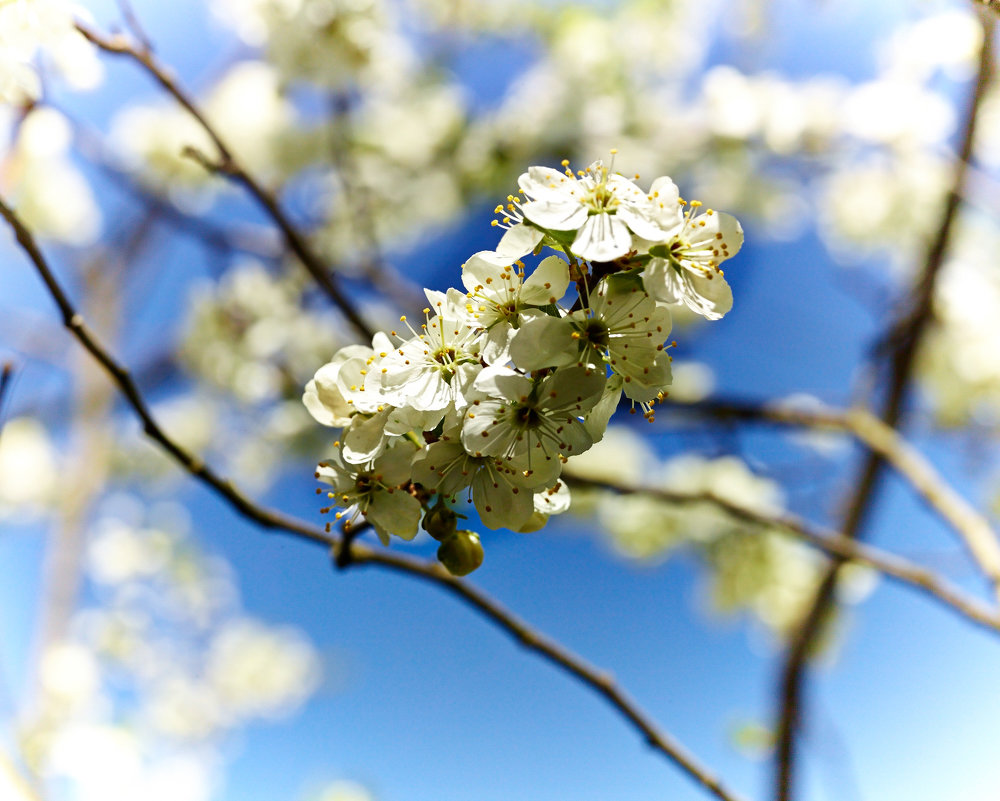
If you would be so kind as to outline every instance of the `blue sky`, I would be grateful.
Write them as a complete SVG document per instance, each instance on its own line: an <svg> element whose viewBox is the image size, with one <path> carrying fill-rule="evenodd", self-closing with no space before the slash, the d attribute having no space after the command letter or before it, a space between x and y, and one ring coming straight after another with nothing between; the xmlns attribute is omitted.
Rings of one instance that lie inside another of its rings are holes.
<svg viewBox="0 0 1000 801"><path fill-rule="evenodd" d="M703 792L653 752L597 697L535 657L438 589L370 568L337 575L321 550L254 530L210 494L188 482L183 490L200 540L235 565L247 610L268 620L299 625L316 641L334 676L298 718L253 726L226 748L233 760L219 801L294 801L301 791L333 779L349 778L367 785L380 801L589 801L706 798ZM639 568L613 554L584 520L568 517L535 535L489 534L486 563L472 580L529 622L616 676L629 694L733 787L750 796L764 796L771 767L736 752L731 734L742 722L770 720L779 662L777 652L744 621L710 616L697 560L683 555L655 567ZM1000 648L995 640L913 593L882 582L868 601L844 617L844 636L833 663L814 670L809 710L815 724L803 747L806 769L801 798L811 801L988 800L1000 795L1000 772L994 754L1000 719ZM791 245L762 242L747 225L747 245L728 271L737 301L734 311L719 323L686 333L681 350L714 366L722 394L761 398L806 391L838 405L847 403L857 367L886 317L863 310L811 231ZM792 75L837 71L853 80L873 70L870 42L906 5L785 1L773 4L775 46L765 57ZM18 692L32 625L41 549L34 533L9 530L0 539L0 627L2 675ZM194 83L199 72L217 64L222 33L194 0L170 3L134 2L166 61ZM891 480L885 484L869 533L879 545L911 555L948 555L953 543L904 488ZM97 95L66 101L102 126L124 96L154 95L145 78L124 64L108 63L112 82ZM33 275L11 250L4 252L0 294L20 307L52 312ZM300 464L272 492L267 500L308 519L317 518L309 464ZM454 263L491 242L487 215L443 241L441 263ZM752 432L739 438L747 454L763 462L797 454L779 432ZM944 437L920 442L956 482L970 481ZM55 379L35 369L18 384L15 412L30 410L33 387ZM87 3L99 20L108 19L113 3ZM845 463L831 462L820 467L827 478ZM456 281L439 270L427 281Z"/></svg>

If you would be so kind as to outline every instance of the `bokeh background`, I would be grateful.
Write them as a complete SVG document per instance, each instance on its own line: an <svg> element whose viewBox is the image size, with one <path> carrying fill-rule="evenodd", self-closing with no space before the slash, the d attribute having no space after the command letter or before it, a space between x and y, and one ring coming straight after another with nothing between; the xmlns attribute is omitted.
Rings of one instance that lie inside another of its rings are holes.
<svg viewBox="0 0 1000 801"><path fill-rule="evenodd" d="M274 188L370 320L381 326L422 308L420 289L456 287L465 258L497 243L491 212L530 164L583 166L617 147L616 166L627 174L672 175L684 194L740 217L747 243L726 269L736 306L723 320L706 324L675 314L675 391L652 425L621 410L605 442L578 460L586 475L717 494L766 512L784 508L834 526L861 453L846 437L714 420L684 408L707 398L843 407L880 398L879 343L907 294L940 219L983 35L974 3L771 0L590 3L438 0L133 0L143 31L250 170ZM255 529L159 453L66 331L31 266L5 233L0 251L0 359L14 366L0 417L0 799L68 801L361 801L697 799L706 793L651 750L600 699L530 654L438 588L369 567L337 572L316 548ZM303 383L354 335L284 249L269 220L234 186L180 155L187 144L212 153L202 131L133 64L88 50L70 37L41 43L32 80L3 84L9 102L0 107L0 192L27 220L80 308L133 373L167 430L265 503L319 522L312 469L335 439L300 406ZM470 580L542 631L606 670L668 730L747 797L770 793L770 738L784 638L814 588L823 557L772 532L735 523L714 510L578 492L572 510L533 535L482 529L487 560ZM798 799L992 799L998 797L999 643L928 600L858 569L845 578L834 632L811 666ZM1000 484L995 447L1000 411L998 212L1000 88L983 98L973 167L914 380L904 433L970 501L994 513ZM865 537L981 593L984 583L950 532L892 477L882 484ZM81 4L99 30L128 30L121 5L93 0ZM421 538L391 547L432 558L435 542Z"/></svg>

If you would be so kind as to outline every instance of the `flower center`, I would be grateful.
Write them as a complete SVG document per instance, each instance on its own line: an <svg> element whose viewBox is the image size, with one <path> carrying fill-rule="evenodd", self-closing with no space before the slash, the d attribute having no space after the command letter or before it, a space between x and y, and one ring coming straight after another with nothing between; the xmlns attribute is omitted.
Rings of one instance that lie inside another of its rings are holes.
<svg viewBox="0 0 1000 801"><path fill-rule="evenodd" d="M434 361L447 367L453 366L456 358L456 350L451 347L444 347L435 352L433 356Z"/></svg>
<svg viewBox="0 0 1000 801"><path fill-rule="evenodd" d="M587 340L591 345L597 348L607 348L610 342L608 327L600 321L591 319L587 322L581 334L583 339Z"/></svg>
<svg viewBox="0 0 1000 801"><path fill-rule="evenodd" d="M524 405L516 408L514 412L514 420L521 426L525 428L536 428L542 423L542 416L534 406Z"/></svg>

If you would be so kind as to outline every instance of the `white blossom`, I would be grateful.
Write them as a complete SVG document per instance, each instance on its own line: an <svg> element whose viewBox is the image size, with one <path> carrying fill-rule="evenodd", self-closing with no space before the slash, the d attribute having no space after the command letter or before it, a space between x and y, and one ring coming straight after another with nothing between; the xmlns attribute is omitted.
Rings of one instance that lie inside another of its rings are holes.
<svg viewBox="0 0 1000 801"><path fill-rule="evenodd" d="M651 296L665 304L682 304L710 320L719 319L731 309L733 301L731 290L718 264L737 254L743 244L743 232L740 223L731 215L708 209L702 214L695 214L702 204L693 200L687 209L683 211L678 201L674 207L680 225L678 231L667 240L650 248L651 259L642 272L644 286ZM666 205L670 207L670 198L677 195L677 188L668 179L658 188Z"/></svg>
<svg viewBox="0 0 1000 801"><path fill-rule="evenodd" d="M367 466L346 463L339 453L320 463L317 469L316 477L334 486L328 496L335 504L345 510L336 514L338 521L346 517L345 524L352 525L360 514L373 526L384 544L388 544L391 534L410 540L416 535L421 511L420 502L406 490L404 484L410 480L411 470L410 463L416 449L411 443L401 440Z"/></svg>
<svg viewBox="0 0 1000 801"><path fill-rule="evenodd" d="M659 224L653 203L648 196L631 181L610 171L600 160L592 164L577 177L567 168L565 172L546 167L532 167L518 179L519 189L528 200L519 206L525 219L544 229L576 233L569 249L576 255L589 261L608 262L626 255L632 247L632 233L641 238L657 241L671 234Z"/></svg>
<svg viewBox="0 0 1000 801"><path fill-rule="evenodd" d="M550 486L560 473L563 459L584 451L594 443L580 418L596 404L605 385L604 372L587 367L566 367L544 378L533 380L504 368L491 368L484 371L475 382L473 398L463 424L462 442L467 451L476 456L496 456L530 478L534 486Z"/></svg>
<svg viewBox="0 0 1000 801"><path fill-rule="evenodd" d="M487 363L502 363L508 360L511 340L528 308L555 304L564 296L569 284L568 264L557 256L551 256L543 260L525 280L523 267L520 263L516 265L492 251L484 251L473 255L463 266L462 280L467 290L469 299L469 312L478 326L487 332L481 353Z"/></svg>

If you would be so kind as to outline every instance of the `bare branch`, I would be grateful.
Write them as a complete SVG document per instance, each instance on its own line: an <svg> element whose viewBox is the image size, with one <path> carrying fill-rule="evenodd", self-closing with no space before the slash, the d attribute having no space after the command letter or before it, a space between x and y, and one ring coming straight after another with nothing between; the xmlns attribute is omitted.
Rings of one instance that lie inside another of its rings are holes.
<svg viewBox="0 0 1000 801"><path fill-rule="evenodd" d="M812 410L798 409L778 403L763 405L748 403L710 400L675 408L682 411L686 408L721 419L735 419L811 428L837 430L850 434L872 452L879 455L959 536L971 556L992 584L996 594L1000 597L1000 541L987 519L950 485L925 457L893 428L865 409L840 410L832 408Z"/></svg>
<svg viewBox="0 0 1000 801"><path fill-rule="evenodd" d="M656 727L649 716L619 688L609 676L537 632L480 591L453 577L440 565L353 543L350 547L350 564L373 564L425 580L449 591L477 610L527 648L535 652L604 698L659 753L721 801L740 801L739 797L727 789L671 736ZM320 528L254 503L239 491L231 481L219 475L167 435L153 417L146 402L127 369L114 358L88 327L57 280L32 235L12 209L0 199L0 214L14 231L17 240L41 277L62 315L64 324L70 332L104 369L143 425L144 432L186 470L224 498L241 515L263 528L285 533L328 548L337 561L343 544L341 540Z"/></svg>
<svg viewBox="0 0 1000 801"><path fill-rule="evenodd" d="M641 733L650 747L666 756L719 800L736 798L679 743L656 725L616 683L611 675L587 663L567 649L538 633L487 596L466 583L454 578L440 565L426 563L383 550L366 549L360 553L355 545L351 553L352 564L376 564L438 584L456 595L514 638L522 646L539 654L602 696Z"/></svg>
<svg viewBox="0 0 1000 801"><path fill-rule="evenodd" d="M317 283L340 310L363 339L370 340L374 332L337 285L322 259L311 249L305 237L289 219L273 194L263 187L242 165L211 124L180 85L156 59L152 52L133 45L123 36L104 36L78 23L77 28L89 41L106 52L127 57L138 64L192 116L209 137L218 152L218 160L207 158L199 159L205 168L228 177L243 186L280 229L288 247L297 257Z"/></svg>
<svg viewBox="0 0 1000 801"><path fill-rule="evenodd" d="M9 361L5 363L0 371L0 431L1 433L5 423L5 405L6 399L12 385L12 380L14 369L13 363Z"/></svg>
<svg viewBox="0 0 1000 801"><path fill-rule="evenodd" d="M562 475L570 486L593 488L625 495L641 494L679 505L711 504L735 519L755 527L760 527L793 536L837 559L854 562L873 568L891 579L931 597L976 624L1000 634L1000 611L989 607L952 586L930 570L882 550L859 543L834 531L815 526L790 513L766 514L752 510L712 493L689 493L589 479L573 474L569 465Z"/></svg>
<svg viewBox="0 0 1000 801"><path fill-rule="evenodd" d="M889 389L884 402L881 418L887 427L894 428L899 424L918 346L930 319L935 286L949 245L967 179L967 166L971 159L979 107L993 76L993 39L995 24L994 15L984 15L983 20L983 40L978 70L964 118L961 147L939 225L928 250L908 307L892 328L887 341L893 347L889 364ZM839 572L842 560L833 561L820 586L813 603L789 645L780 682L780 709L776 726L777 738L774 795L776 801L790 801L795 763L795 737L801 721L801 704L806 660L834 605ZM854 492L847 505L842 529L844 535L854 540L860 536L870 511L885 461L882 454L870 449L859 470L854 486Z"/></svg>

